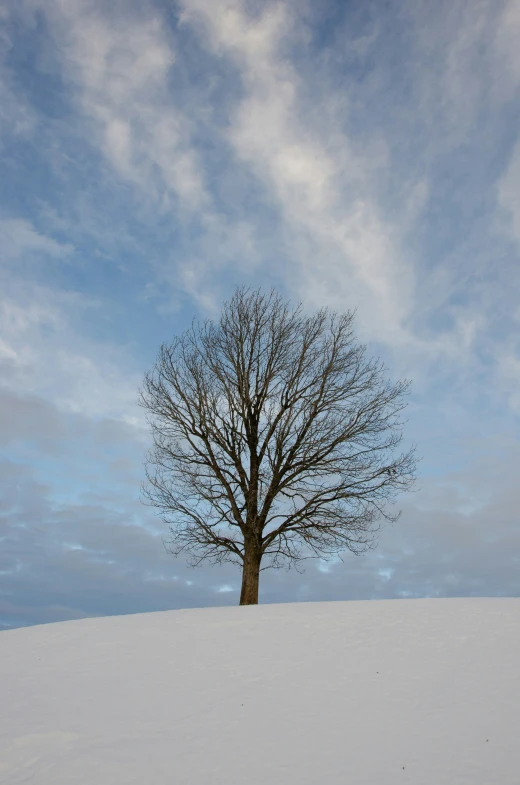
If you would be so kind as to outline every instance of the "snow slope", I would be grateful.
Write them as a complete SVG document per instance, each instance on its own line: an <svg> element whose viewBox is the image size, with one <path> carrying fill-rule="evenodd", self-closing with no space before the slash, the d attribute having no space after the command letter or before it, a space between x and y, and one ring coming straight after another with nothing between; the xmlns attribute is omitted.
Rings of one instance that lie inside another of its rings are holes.
<svg viewBox="0 0 520 785"><path fill-rule="evenodd" d="M460 785L520 785L520 599L428 599L291 604L185 610L83 620L0 632L0 783L42 785L261 785L346 785Z"/></svg>

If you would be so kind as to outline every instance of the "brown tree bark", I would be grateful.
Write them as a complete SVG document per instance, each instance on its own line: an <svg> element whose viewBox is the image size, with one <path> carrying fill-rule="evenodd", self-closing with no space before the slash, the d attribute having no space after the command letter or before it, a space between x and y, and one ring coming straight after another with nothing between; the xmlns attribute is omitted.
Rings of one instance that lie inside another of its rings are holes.
<svg viewBox="0 0 520 785"><path fill-rule="evenodd" d="M256 543L248 542L245 545L243 565L242 582L240 601L240 605L251 605L258 604L259 584L259 577L261 558L262 556L260 548Z"/></svg>

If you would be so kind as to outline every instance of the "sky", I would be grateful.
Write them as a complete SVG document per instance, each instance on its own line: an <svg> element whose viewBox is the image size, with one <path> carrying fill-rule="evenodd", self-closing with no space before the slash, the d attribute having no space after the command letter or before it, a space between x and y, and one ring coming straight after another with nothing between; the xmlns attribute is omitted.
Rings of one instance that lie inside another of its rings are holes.
<svg viewBox="0 0 520 785"><path fill-rule="evenodd" d="M139 499L151 434L137 397L145 372L152 368L159 348L197 319L215 318L237 285L277 289L310 312L324 305L339 310L357 309L356 336L388 366L390 379L412 379L404 443L416 445L421 460L416 491L400 498L401 520L381 531L377 548L357 557L347 552L333 562L307 561L306 572L267 570L261 574L260 603L391 598L520 595L520 438L520 95L520 0L376 0L372 2L211 0L0 0L0 629L84 617L238 603L241 575L233 565L191 567L165 552L166 525Z"/></svg>
<svg viewBox="0 0 520 785"><path fill-rule="evenodd" d="M0 654L0 705L9 709L0 713L0 785L86 785L101 781L106 785L170 784L173 780L180 785L237 785L246 781L252 785L313 785L317 782L398 785L449 783L453 785L518 785L520 701L520 599L508 598L430 599L291 603L192 609L79 620L2 632Z"/></svg>

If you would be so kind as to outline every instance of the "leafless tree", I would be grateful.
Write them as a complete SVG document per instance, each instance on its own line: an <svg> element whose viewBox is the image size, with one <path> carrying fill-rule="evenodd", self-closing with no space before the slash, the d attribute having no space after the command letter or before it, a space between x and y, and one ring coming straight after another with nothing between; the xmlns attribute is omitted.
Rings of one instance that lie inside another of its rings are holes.
<svg viewBox="0 0 520 785"><path fill-rule="evenodd" d="M354 313L339 314L325 309L305 316L301 304L293 310L274 289L268 294L240 287L224 306L219 321L196 322L169 345L162 344L154 369L146 374L138 403L146 408L154 439L146 470L148 485L142 484L145 503L151 503L170 527L169 552L190 555L192 567L208 559L211 563L232 562L242 566L241 604L258 604L259 571L285 563L297 565L302 559L328 556L347 549L356 553L372 546L376 520L396 521L400 514L387 511L399 492L410 489L415 478L415 448L397 455L396 450L402 438L401 412L410 382L391 383L384 378L386 367L378 360L365 360L366 347L355 342L352 329Z"/></svg>

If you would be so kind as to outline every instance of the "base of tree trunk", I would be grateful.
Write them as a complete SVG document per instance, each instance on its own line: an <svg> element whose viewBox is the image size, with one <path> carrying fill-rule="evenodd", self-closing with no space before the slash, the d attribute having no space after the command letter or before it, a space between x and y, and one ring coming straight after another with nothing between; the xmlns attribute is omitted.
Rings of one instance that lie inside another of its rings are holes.
<svg viewBox="0 0 520 785"><path fill-rule="evenodd" d="M248 554L246 549L243 568L241 594L240 597L240 605L258 605L259 582L260 562L261 556L255 553Z"/></svg>

